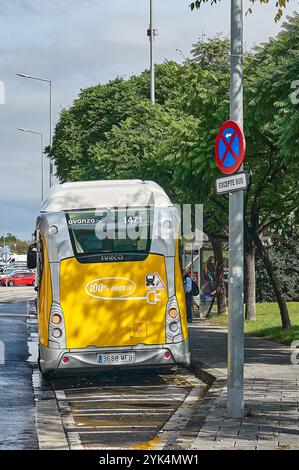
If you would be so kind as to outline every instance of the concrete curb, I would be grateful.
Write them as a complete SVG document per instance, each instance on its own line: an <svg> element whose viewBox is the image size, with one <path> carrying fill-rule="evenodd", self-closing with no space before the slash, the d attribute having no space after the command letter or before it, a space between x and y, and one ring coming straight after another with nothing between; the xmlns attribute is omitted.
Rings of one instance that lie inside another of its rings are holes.
<svg viewBox="0 0 299 470"><path fill-rule="evenodd" d="M183 427L175 433L172 434L171 438L165 439L161 447L156 447L156 449L173 450L184 450L191 449L202 427L203 427L210 412L226 384L226 377L216 370L212 369L205 364L197 361L187 368L190 372L207 385L206 389L195 390L190 395L196 396L196 398L192 404L192 408L190 408L185 416L186 421ZM171 421L175 420L176 414L184 414L184 409L188 403L184 403L177 411L177 413L172 417Z"/></svg>
<svg viewBox="0 0 299 470"><path fill-rule="evenodd" d="M37 432L39 446L39 450L69 450L69 448L62 424L60 415L58 409L55 397L47 400L36 402L36 410Z"/></svg>

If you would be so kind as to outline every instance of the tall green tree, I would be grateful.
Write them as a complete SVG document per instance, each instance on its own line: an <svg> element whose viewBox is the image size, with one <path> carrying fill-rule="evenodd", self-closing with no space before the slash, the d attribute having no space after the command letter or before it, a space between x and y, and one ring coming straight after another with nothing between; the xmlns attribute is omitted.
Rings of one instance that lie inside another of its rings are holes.
<svg viewBox="0 0 299 470"><path fill-rule="evenodd" d="M294 144L298 138L297 127L297 108L291 104L289 95L291 84L296 78L296 69L294 62L298 41L298 15L288 20L278 38L258 49L254 55L247 55L244 59L245 105L245 130L248 150L245 168L252 174L251 183L245 199L246 228L246 290L247 306L246 315L248 319L255 317L255 250L261 256L275 291L284 328L290 328L290 320L278 277L276 276L262 240L264 234L270 227L275 230L298 219L298 182L294 175L298 173L298 161ZM199 199L213 203L216 214L221 199L214 195L213 182L218 172L212 156L215 137L220 124L228 118L229 104L228 76L224 72L221 76L216 73L221 69L221 61L218 65L214 63L212 71L206 65L207 81L210 87L210 92L206 93L205 82L202 78L203 71L199 70L196 76L190 77L191 91L186 93L190 96L188 112L199 115L204 107L209 110L200 120L198 138L182 161L181 184L190 185L197 193ZM196 49L198 54L201 46L200 42ZM195 183L199 181L205 182L201 186ZM283 116L288 114L288 122ZM222 195L222 206L225 199ZM206 57L205 53L199 57Z"/></svg>
<svg viewBox="0 0 299 470"><path fill-rule="evenodd" d="M263 245L261 237L267 230L287 230L288 226L298 224L299 189L298 180L294 177L299 171L296 143L298 144L298 135L296 128L298 121L298 107L293 104L290 96L291 85L296 78L298 67L298 61L297 46L299 38L299 18L297 14L285 23L282 31L277 37L262 47L257 48L254 59L249 65L249 81L246 89L246 112L245 116L247 131L251 144L248 155L251 159L252 183L247 198L248 208L246 229L248 250L253 258L255 248L262 259L276 294L285 327L289 325L286 313L286 307L279 279L275 274L271 261Z"/></svg>
<svg viewBox="0 0 299 470"><path fill-rule="evenodd" d="M229 117L229 42L224 38L218 37L212 40L200 41L193 46L193 56L182 65L167 62L157 67L157 107L152 107L148 99L149 75L147 71L128 80L117 79L107 84L83 90L71 109L63 111L55 132L52 153L58 167L58 173L62 181L86 179L137 177L153 179L162 184L175 201L204 203L205 215L205 231L216 240L227 238L227 196L216 196L214 188L215 177L219 174L214 159L214 141L220 124ZM247 284L247 318L254 316L255 304L254 288L255 274L255 250L261 256L270 278L280 307L283 326L289 328L290 324L286 305L278 278L264 248L263 237L270 227L272 231L283 230L287 224L298 223L298 188L296 178L298 163L296 144L298 137L298 107L290 102L291 83L295 80L297 72L298 16L288 20L282 33L275 39L257 49L254 54L246 54L244 58L245 100L245 130L248 150L246 168L251 174L251 183L245 199L247 279L252 279ZM220 285L219 295L224 294Z"/></svg>

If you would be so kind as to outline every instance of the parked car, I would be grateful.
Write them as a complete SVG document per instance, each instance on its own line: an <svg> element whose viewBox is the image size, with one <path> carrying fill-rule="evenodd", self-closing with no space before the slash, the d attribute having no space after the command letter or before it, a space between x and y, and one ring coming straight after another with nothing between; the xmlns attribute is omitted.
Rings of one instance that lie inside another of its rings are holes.
<svg viewBox="0 0 299 470"><path fill-rule="evenodd" d="M35 286L36 284L36 276L34 272L16 272L8 277L7 280L7 285L11 287L20 285ZM6 278L2 278L1 281L2 286L6 286Z"/></svg>
<svg viewBox="0 0 299 470"><path fill-rule="evenodd" d="M18 269L24 271L22 270L27 270L27 262L23 261L13 261L15 262L0 264L0 273L4 273L6 269L6 268L11 271L14 270Z"/></svg>
<svg viewBox="0 0 299 470"><path fill-rule="evenodd" d="M26 263L27 261L27 255L25 254L21 255L15 254L11 254L9 261L8 259L8 264L12 264L16 262L21 262Z"/></svg>
<svg viewBox="0 0 299 470"><path fill-rule="evenodd" d="M15 274L20 273L34 273L34 271L26 269L20 269L14 268L16 269L9 269L6 274L5 270L1 275L0 273L0 280L3 279L7 278Z"/></svg>

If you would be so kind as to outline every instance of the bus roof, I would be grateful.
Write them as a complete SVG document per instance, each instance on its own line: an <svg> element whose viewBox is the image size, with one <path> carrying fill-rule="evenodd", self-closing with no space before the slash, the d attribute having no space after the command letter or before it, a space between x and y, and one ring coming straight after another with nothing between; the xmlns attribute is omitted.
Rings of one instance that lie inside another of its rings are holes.
<svg viewBox="0 0 299 470"><path fill-rule="evenodd" d="M110 207L145 207L149 206L164 207L173 206L165 192L159 185L151 181L133 180L101 180L99 181L91 181L68 183L53 186L49 191L46 198L43 202L41 212L55 212L72 210L95 209Z"/></svg>

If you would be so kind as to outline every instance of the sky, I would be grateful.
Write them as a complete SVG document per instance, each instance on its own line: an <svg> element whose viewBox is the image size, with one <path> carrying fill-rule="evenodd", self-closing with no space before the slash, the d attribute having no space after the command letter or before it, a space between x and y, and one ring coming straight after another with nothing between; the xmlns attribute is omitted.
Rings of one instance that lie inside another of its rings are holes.
<svg viewBox="0 0 299 470"><path fill-rule="evenodd" d="M23 239L30 240L41 202L41 165L40 136L18 131L19 127L43 133L44 145L49 144L49 87L47 83L17 77L17 72L51 79L53 86L53 128L58 120L61 109L70 106L82 88L105 82L118 76L129 77L142 71L149 66L149 43L146 34L149 18L149 0L0 0L0 101L3 84L5 88L5 103L0 105L0 232L11 232ZM217 6L206 6L199 11L190 12L188 0L154 0L155 10L155 22L159 34L155 44L155 56L157 64L169 58L180 62L188 55L193 43L204 35L212 37L219 33L230 35L230 0L224 0ZM269 5L255 5L253 14L244 17L244 41L247 49L258 43L264 42L278 33L282 23L274 24L275 1L271 0ZM290 0L286 15L299 10L299 0ZM45 168L44 181L46 189L48 182L48 162L45 156L44 161ZM244 0L245 10L250 0Z"/></svg>

